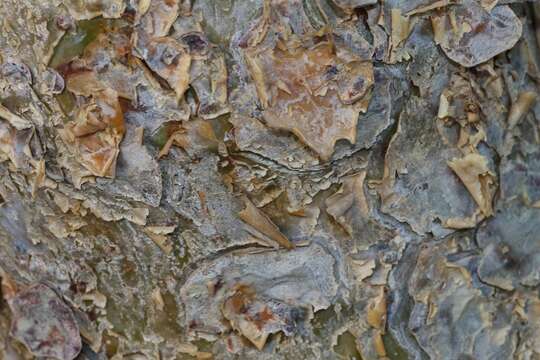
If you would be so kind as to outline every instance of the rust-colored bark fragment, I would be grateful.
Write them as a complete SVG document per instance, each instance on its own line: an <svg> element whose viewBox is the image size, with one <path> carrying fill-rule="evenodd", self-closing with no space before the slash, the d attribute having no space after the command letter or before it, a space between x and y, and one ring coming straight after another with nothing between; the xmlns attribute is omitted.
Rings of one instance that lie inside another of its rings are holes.
<svg viewBox="0 0 540 360"><path fill-rule="evenodd" d="M335 143L340 139L346 139L353 144L356 140L356 126L361 108L351 104L365 95L373 84L372 63L364 62L349 64L339 64L330 43L324 42L309 48L265 50L261 52L254 50L247 53L252 76L257 86L259 97L265 109L262 116L271 128L289 130L325 160L329 159L333 152Z"/></svg>

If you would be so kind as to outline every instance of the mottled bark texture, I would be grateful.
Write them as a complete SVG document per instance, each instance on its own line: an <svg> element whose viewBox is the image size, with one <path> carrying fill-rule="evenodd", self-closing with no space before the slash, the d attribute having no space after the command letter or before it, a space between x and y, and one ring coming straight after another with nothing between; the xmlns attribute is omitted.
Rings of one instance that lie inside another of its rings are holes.
<svg viewBox="0 0 540 360"><path fill-rule="evenodd" d="M2 0L0 8L0 359L114 360L221 359L400 359L540 359L540 44L540 4L534 1L468 0Z"/></svg>

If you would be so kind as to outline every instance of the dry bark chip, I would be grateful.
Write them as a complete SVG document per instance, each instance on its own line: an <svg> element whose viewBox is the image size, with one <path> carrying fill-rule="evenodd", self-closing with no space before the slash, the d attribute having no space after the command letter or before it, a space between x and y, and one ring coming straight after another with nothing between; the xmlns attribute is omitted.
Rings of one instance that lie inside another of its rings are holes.
<svg viewBox="0 0 540 360"><path fill-rule="evenodd" d="M123 112L119 102L117 93L113 90L108 89L97 94L94 98L80 109L74 122L68 123L61 132L62 137L67 144L73 148L79 162L95 176L108 177L114 177L116 166L116 162L119 152L119 145L125 133Z"/></svg>
<svg viewBox="0 0 540 360"><path fill-rule="evenodd" d="M0 120L0 162L6 159L10 160L16 168L28 168L30 159L32 158L29 143L34 133L32 129L17 130L8 124Z"/></svg>
<svg viewBox="0 0 540 360"><path fill-rule="evenodd" d="M324 160L328 160L332 155L336 142L341 139L347 139L351 144L356 142L356 128L359 112L365 112L374 80L373 73L373 66L370 60L358 57L351 59L350 54L343 59L330 40L311 38L300 39L294 35L288 33L278 23L274 25L278 32L283 31L283 38L291 37L289 41L278 40L273 45L269 34L266 39L260 36L255 40L253 36L244 42L251 45L244 50L244 56L252 79L256 86L259 100L264 110L262 116L268 127L290 131ZM269 14L264 13L257 34L265 34L268 30Z"/></svg>
<svg viewBox="0 0 540 360"><path fill-rule="evenodd" d="M363 188L366 172L364 171L360 173L343 179L343 184L340 190L328 198L327 198L325 203L327 212L346 230L349 235L354 235L352 223L359 218L366 218L369 214L369 209Z"/></svg>
<svg viewBox="0 0 540 360"><path fill-rule="evenodd" d="M382 330L384 331L385 324L386 324L387 304L384 287L381 286L379 295L369 306L367 310L366 318L369 325L376 329Z"/></svg>
<svg viewBox="0 0 540 360"><path fill-rule="evenodd" d="M199 58L194 58L191 64L190 75L190 84L197 96L199 102L197 114L204 119L213 119L230 111L227 101L228 96L227 83L227 78L228 74L224 56L213 51L203 57L199 55ZM198 50L193 50L190 45L190 52ZM186 41L186 36L183 40Z"/></svg>
<svg viewBox="0 0 540 360"><path fill-rule="evenodd" d="M189 86L190 78L189 72L191 64L191 56L184 45L172 38L165 37L154 38L149 41L139 45L138 47L141 51L146 62L151 69L162 78L166 80L169 85L175 92L178 100L180 100Z"/></svg>
<svg viewBox="0 0 540 360"><path fill-rule="evenodd" d="M142 15L140 22L136 28L132 41L137 55L141 57L152 71L160 77L165 80L175 93L178 101L182 98L190 83L190 68L192 60L188 46L173 38L168 36L172 26L179 14L179 0L159 0L153 1L149 4L143 4L138 15Z"/></svg>
<svg viewBox="0 0 540 360"><path fill-rule="evenodd" d="M498 6L488 11L475 1L468 0L462 5L453 7L447 12L442 15L432 17L432 21L435 40L449 58L466 67L472 67L485 62L497 55L512 48L520 38L522 33L522 25L520 20L508 6Z"/></svg>
<svg viewBox="0 0 540 360"><path fill-rule="evenodd" d="M458 176L478 205L480 210L486 217L491 216L493 212L492 205L492 201L495 189L494 186L494 176L488 168L487 158L479 154L471 153L460 159L453 159L447 163Z"/></svg>
<svg viewBox="0 0 540 360"><path fill-rule="evenodd" d="M399 62L410 59L410 55L407 51L403 49L403 45L411 33L414 26L409 16L403 15L399 8L394 8L396 9L391 9L391 34L390 38L391 42L391 47L389 63L394 63Z"/></svg>
<svg viewBox="0 0 540 360"><path fill-rule="evenodd" d="M477 206L469 194L463 190L463 185L457 177L453 176L447 162L460 156L461 152L454 146L443 141L437 130L435 113L430 113L428 105L419 99L412 98L401 114L397 130L390 143L385 160L385 172L380 193L382 200L381 210L388 213L401 221L407 221L415 231L422 233L431 232L437 236L449 233L449 229L443 229L439 224L445 220L452 218L465 218L471 215Z"/></svg>
<svg viewBox="0 0 540 360"><path fill-rule="evenodd" d="M180 294L186 310L185 321L191 332L203 336L207 334L216 336L225 333L231 325L259 347L263 345L267 336L271 333L283 330L287 335L296 330L294 324L306 319L304 313L312 308L315 312L329 307L337 293L338 281L334 272L337 265L332 255L320 245L314 243L308 247L298 247L290 251L279 250L252 252L247 251L230 253L210 262L201 264L200 268L189 277L182 288Z"/></svg>
<svg viewBox="0 0 540 360"><path fill-rule="evenodd" d="M516 101L512 106L508 118L508 128L511 129L515 127L531 109L535 104L538 99L538 93L535 91L526 91L521 93L520 93Z"/></svg>
<svg viewBox="0 0 540 360"><path fill-rule="evenodd" d="M138 16L141 16L140 25L143 31L151 37L163 37L168 35L171 28L179 14L179 0L141 0L139 3Z"/></svg>
<svg viewBox="0 0 540 360"><path fill-rule="evenodd" d="M18 292L14 297L8 299L8 303L13 313L13 320L11 330L11 334L25 345L35 356L51 358L62 360L70 360L75 358L81 350L82 345L78 326L71 309L63 302L53 290L42 284L38 284Z"/></svg>
<svg viewBox="0 0 540 360"><path fill-rule="evenodd" d="M12 112L7 108L1 104L0 105L0 118L5 120L9 122L12 126L18 130L26 129L32 127L32 123L29 121L17 115Z"/></svg>
<svg viewBox="0 0 540 360"><path fill-rule="evenodd" d="M476 259L465 251L460 253L456 250L467 245L463 242L449 238L434 245L427 245L421 249L414 270L408 279L409 293L413 301L407 326L429 358L440 359L472 358L479 359L511 359L517 344L517 329L511 313L511 306L506 302L487 295L477 287L482 286L470 271L474 268ZM453 344L448 337L456 339Z"/></svg>
<svg viewBox="0 0 540 360"><path fill-rule="evenodd" d="M244 200L246 206L244 210L239 213L240 218L245 222L280 245L287 249L291 249L294 248L294 244L289 241L286 236L282 234L278 227L260 210L248 199L246 197Z"/></svg>
<svg viewBox="0 0 540 360"><path fill-rule="evenodd" d="M233 295L225 301L222 308L222 312L225 318L230 321L231 326L249 340L260 350L263 348L269 335L282 331L287 335L291 335L296 326L295 322L300 318L300 314L299 310L283 302L273 300L258 298L253 289L248 286L239 285Z"/></svg>
<svg viewBox="0 0 540 360"><path fill-rule="evenodd" d="M173 145L180 147L190 155L193 155L202 150L208 149L217 148L218 139L217 138L211 124L207 121L199 119L196 119L182 124L170 135L165 144L159 153L158 158L161 158L167 155Z"/></svg>
<svg viewBox="0 0 540 360"><path fill-rule="evenodd" d="M237 147L242 151L248 151L253 152L287 166L292 167L298 163L302 166L320 163L317 156L299 142L291 135L287 136L283 136L274 130L268 128L262 122L255 118L241 115L235 113L228 121L234 126L233 136Z"/></svg>
<svg viewBox="0 0 540 360"><path fill-rule="evenodd" d="M136 87L141 80L140 72L135 71L131 68L128 60L131 49L131 45L129 37L123 29L110 29L105 33L101 34L90 44L86 48L82 55L67 65L66 86L69 91L76 95L89 97L100 91L110 88L118 92L119 96L132 101L136 99Z"/></svg>

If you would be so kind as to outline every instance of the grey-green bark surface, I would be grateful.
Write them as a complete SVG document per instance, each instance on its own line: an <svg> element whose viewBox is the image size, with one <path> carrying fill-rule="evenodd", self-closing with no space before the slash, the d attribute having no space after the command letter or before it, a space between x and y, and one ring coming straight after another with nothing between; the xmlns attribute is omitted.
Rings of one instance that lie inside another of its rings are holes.
<svg viewBox="0 0 540 360"><path fill-rule="evenodd" d="M0 9L0 359L414 359L540 359L540 103L537 99L540 76L540 6L535 1L454 0L3 0Z"/></svg>

